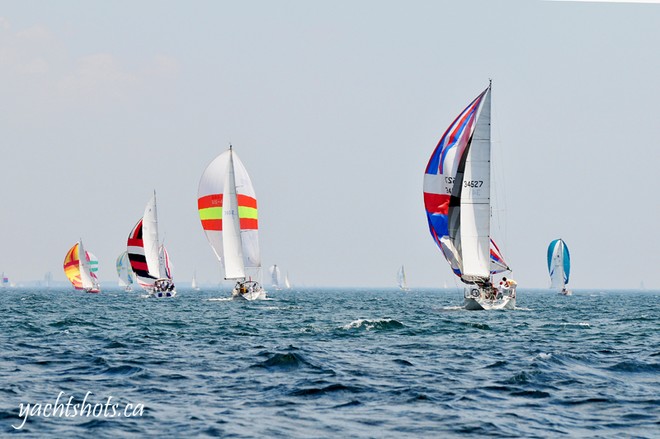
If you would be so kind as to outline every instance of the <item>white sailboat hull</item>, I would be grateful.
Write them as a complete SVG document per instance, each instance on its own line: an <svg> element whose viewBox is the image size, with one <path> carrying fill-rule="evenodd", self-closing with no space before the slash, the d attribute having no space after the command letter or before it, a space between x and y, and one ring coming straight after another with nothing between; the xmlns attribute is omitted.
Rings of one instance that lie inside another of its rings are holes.
<svg viewBox="0 0 660 439"><path fill-rule="evenodd" d="M489 298L484 290L480 288L474 287L472 288L466 288L464 294L465 299L464 304L464 308L467 310L494 310L507 309L511 310L515 309L516 301L515 289L508 290L500 294L495 298Z"/></svg>
<svg viewBox="0 0 660 439"><path fill-rule="evenodd" d="M154 298L171 298L175 297L177 293L175 289L171 291L156 291L149 293L149 297Z"/></svg>
<svg viewBox="0 0 660 439"><path fill-rule="evenodd" d="M154 288L150 289L149 293L149 297L156 298L171 298L175 297L177 293L174 287L172 280L168 278L157 279L154 285Z"/></svg>
<svg viewBox="0 0 660 439"><path fill-rule="evenodd" d="M255 300L266 300L266 292L259 283L252 281L247 282L240 282L236 285L232 291L232 299L241 300L246 300L250 301Z"/></svg>
<svg viewBox="0 0 660 439"><path fill-rule="evenodd" d="M236 300L246 300L250 301L257 300L264 300L266 299L266 295L264 290L260 290L262 291L241 294L237 292L232 294L232 298Z"/></svg>

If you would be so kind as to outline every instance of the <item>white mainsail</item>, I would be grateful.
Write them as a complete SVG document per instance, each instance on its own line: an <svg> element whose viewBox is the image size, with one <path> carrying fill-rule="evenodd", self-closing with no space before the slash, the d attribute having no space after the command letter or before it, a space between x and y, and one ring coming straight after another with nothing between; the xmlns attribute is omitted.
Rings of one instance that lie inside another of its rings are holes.
<svg viewBox="0 0 660 439"><path fill-rule="evenodd" d="M291 289L291 284L288 276L288 272L287 274L286 272L284 280L284 284L287 289Z"/></svg>
<svg viewBox="0 0 660 439"><path fill-rule="evenodd" d="M225 279L245 279L246 277L243 259L242 246L240 228L240 223L234 166L233 153L230 149L223 195L223 208L222 212L223 230L223 252L225 264Z"/></svg>
<svg viewBox="0 0 660 439"><path fill-rule="evenodd" d="M484 101L477 116L476 124L472 140L467 153L462 183L460 189L460 233L461 253L464 278L469 279L490 279L490 148L490 120L491 116L490 111L491 100L490 88L484 97Z"/></svg>
<svg viewBox="0 0 660 439"><path fill-rule="evenodd" d="M403 290L407 290L408 289L404 266L402 265L399 269L397 273L397 284L399 288Z"/></svg>
<svg viewBox="0 0 660 439"><path fill-rule="evenodd" d="M274 265L270 267L271 279L272 286L277 289L281 288L280 287L280 270L278 266Z"/></svg>
<svg viewBox="0 0 660 439"><path fill-rule="evenodd" d="M94 278L93 280L91 273L89 256L84 248L82 240L80 238L78 252L80 272L81 281L83 289L88 290L93 289L95 286Z"/></svg>
<svg viewBox="0 0 660 439"><path fill-rule="evenodd" d="M564 281L563 262L562 259L560 246L556 246L554 253L552 258L553 270L550 274L551 284L550 288L558 290L562 290L565 286Z"/></svg>
<svg viewBox="0 0 660 439"><path fill-rule="evenodd" d="M144 212L142 226L142 236L144 248L144 254L146 261L149 275L157 279L164 277L164 273L161 273L161 267L159 255L158 224L156 201L156 194L154 190L154 194L147 204Z"/></svg>

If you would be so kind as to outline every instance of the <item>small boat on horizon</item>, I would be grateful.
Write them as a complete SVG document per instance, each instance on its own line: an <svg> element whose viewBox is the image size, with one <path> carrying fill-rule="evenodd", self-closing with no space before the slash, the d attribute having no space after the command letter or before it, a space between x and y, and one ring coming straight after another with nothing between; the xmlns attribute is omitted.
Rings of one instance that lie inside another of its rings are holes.
<svg viewBox="0 0 660 439"><path fill-rule="evenodd" d="M156 196L155 190L153 195L147 204L143 215L129 234L127 242L127 252L131 267L136 276L137 282L151 297L160 298L175 297L177 293L175 287L172 276L169 255L164 245L159 242Z"/></svg>
<svg viewBox="0 0 660 439"><path fill-rule="evenodd" d="M9 288L14 286L13 283L11 283L9 278L3 271L0 276L1 284L2 288Z"/></svg>
<svg viewBox="0 0 660 439"><path fill-rule="evenodd" d="M499 287L495 286L493 275L511 270L504 261L502 254L491 237L491 95L492 83L468 105L449 127L439 141L428 162L424 177L424 202L430 233L454 272L464 284L464 307L469 310L500 309L514 309L516 301L516 283L511 279L502 278Z"/></svg>
<svg viewBox="0 0 660 439"><path fill-rule="evenodd" d="M193 276L191 282L191 289L193 289L195 291L199 291L200 289L197 282L196 276L196 272L193 272Z"/></svg>
<svg viewBox="0 0 660 439"><path fill-rule="evenodd" d="M218 156L208 165L201 177L198 190L198 209L203 230L214 252L224 269L224 279L237 282L232 291L232 299L259 300L266 298L266 293L259 281L261 274L261 263L258 233L257 201L253 185L245 167L230 145L229 149Z"/></svg>
<svg viewBox="0 0 660 439"><path fill-rule="evenodd" d="M269 270L271 274L271 286L276 290L281 290L281 284L282 282L280 281L281 275L279 267L275 264L269 268Z"/></svg>
<svg viewBox="0 0 660 439"><path fill-rule="evenodd" d="M397 272L397 277L396 275L397 283L398 287L403 291L407 292L411 290L408 288L406 276L404 267L402 264L401 266Z"/></svg>
<svg viewBox="0 0 660 439"><path fill-rule="evenodd" d="M82 238L70 248L65 257L63 265L64 272L66 276L76 290L83 290L88 293L100 293L100 285L96 273L98 270L98 259L90 253L84 249ZM93 264L94 269L92 269L92 260Z"/></svg>
<svg viewBox="0 0 660 439"><path fill-rule="evenodd" d="M570 275L570 254L566 243L561 239L554 239L549 245L547 252L547 261L551 284L550 288L556 290L559 294L567 296L573 293L565 286L568 284Z"/></svg>

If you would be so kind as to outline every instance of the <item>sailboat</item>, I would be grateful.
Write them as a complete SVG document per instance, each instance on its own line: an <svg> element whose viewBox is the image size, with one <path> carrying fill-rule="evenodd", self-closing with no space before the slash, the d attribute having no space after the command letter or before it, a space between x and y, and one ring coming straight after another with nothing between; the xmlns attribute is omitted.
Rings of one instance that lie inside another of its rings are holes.
<svg viewBox="0 0 660 439"><path fill-rule="evenodd" d="M410 290L407 285L406 275L405 273L404 266L402 265L397 272L397 284L400 289L404 291L410 291Z"/></svg>
<svg viewBox="0 0 660 439"><path fill-rule="evenodd" d="M153 196L146 205L143 217L139 220L128 236L127 245L127 252L131 267L136 276L137 282L151 297L162 298L176 296L175 286L172 278L169 255L164 245L159 244L156 196L155 190Z"/></svg>
<svg viewBox="0 0 660 439"><path fill-rule="evenodd" d="M196 272L194 272L193 275L191 282L191 288L196 291L199 291L200 289L197 282L196 276Z"/></svg>
<svg viewBox="0 0 660 439"><path fill-rule="evenodd" d="M76 290L83 290L89 293L100 293L100 286L96 274L91 272L90 253L85 251L82 240L78 240L69 250L66 255L64 260L63 267L66 276ZM98 260L96 266L98 269Z"/></svg>
<svg viewBox="0 0 660 439"><path fill-rule="evenodd" d="M271 274L271 280L272 286L275 290L279 290L281 289L280 282L280 270L277 265L272 265L269 270Z"/></svg>
<svg viewBox="0 0 660 439"><path fill-rule="evenodd" d="M126 292L132 291L132 285L134 282L135 275L131 267L127 251L123 251L119 256L116 261L116 268L119 279L119 286L123 287Z"/></svg>
<svg viewBox="0 0 660 439"><path fill-rule="evenodd" d="M288 272L285 275L284 282L285 288L289 290L291 289L291 284L289 279Z"/></svg>
<svg viewBox="0 0 660 439"><path fill-rule="evenodd" d="M510 270L496 244L491 238L490 170L491 166L491 83L487 88L469 104L444 133L429 160L424 174L424 199L427 218L431 235L450 265L452 270L465 285L464 290L465 308L471 310L494 309L514 309L516 299L516 282L503 277L499 289L494 286L493 275Z"/></svg>
<svg viewBox="0 0 660 439"><path fill-rule="evenodd" d="M259 278L261 270L260 250L258 240L258 223L256 195L249 176L243 164L230 144L229 149L214 159L203 172L198 189L198 208L202 227L216 256L224 268L224 279L237 281L231 293L233 298L250 300L265 299L266 293L259 282L252 277Z"/></svg>
<svg viewBox="0 0 660 439"><path fill-rule="evenodd" d="M568 248L565 242L561 239L555 239L550 244L547 251L547 260L551 283L550 288L557 290L559 294L566 295L570 295L573 293L565 287L569 283L570 269L570 256Z"/></svg>

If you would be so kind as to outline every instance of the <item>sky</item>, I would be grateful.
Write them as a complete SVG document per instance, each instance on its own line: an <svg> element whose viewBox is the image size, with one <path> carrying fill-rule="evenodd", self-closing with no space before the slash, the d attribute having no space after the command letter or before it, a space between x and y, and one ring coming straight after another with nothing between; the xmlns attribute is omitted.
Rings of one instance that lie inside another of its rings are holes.
<svg viewBox="0 0 660 439"><path fill-rule="evenodd" d="M660 134L657 106L660 99L660 4L523 0L397 1L118 1L0 1L0 98L1 166L0 268L16 283L38 280L51 271L55 281L65 281L62 264L66 251L80 238L99 259L101 284L116 284L115 260L153 192L157 191L159 227L173 261L175 282L187 283L196 271L199 282L217 284L224 276L201 228L197 212L197 186L204 168L232 143L251 176L258 199L261 253L264 267L277 263L296 286L394 287L396 270L404 264L411 287L439 287L459 284L428 232L422 194L424 168L437 142L454 117L493 80L493 234L521 288L547 288L546 248L552 239L563 237L572 253L571 286L576 289L659 288L660 238L659 158Z"/></svg>

